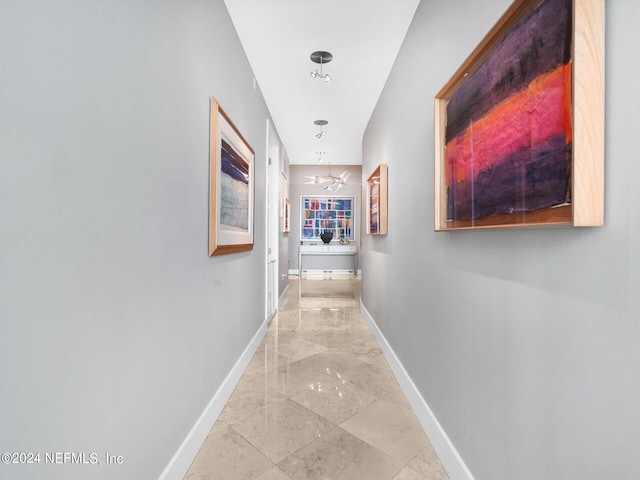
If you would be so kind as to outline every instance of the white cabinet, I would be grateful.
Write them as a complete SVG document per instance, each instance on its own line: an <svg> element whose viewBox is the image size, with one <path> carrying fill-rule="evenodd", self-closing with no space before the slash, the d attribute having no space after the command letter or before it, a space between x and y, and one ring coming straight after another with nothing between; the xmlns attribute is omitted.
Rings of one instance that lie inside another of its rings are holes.
<svg viewBox="0 0 640 480"><path fill-rule="evenodd" d="M354 275L357 275L357 255L358 251L356 245L324 244L311 244L307 245L299 245L299 254L298 263L300 276L302 275L303 265L302 260L304 255L316 255L320 256L324 255L329 256L338 256L349 255L353 256L354 266Z"/></svg>

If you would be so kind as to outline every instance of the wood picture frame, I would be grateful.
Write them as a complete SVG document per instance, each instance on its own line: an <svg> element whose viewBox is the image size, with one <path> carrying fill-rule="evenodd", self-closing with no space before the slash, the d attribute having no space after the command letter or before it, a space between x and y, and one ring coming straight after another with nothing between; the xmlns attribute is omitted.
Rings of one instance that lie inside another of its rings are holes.
<svg viewBox="0 0 640 480"><path fill-rule="evenodd" d="M310 196L302 195L300 199L300 241L321 241L321 234L331 232L335 240L345 239L349 241L355 241L356 218L356 200L354 196L332 196L320 195Z"/></svg>
<svg viewBox="0 0 640 480"><path fill-rule="evenodd" d="M370 235L385 235L388 233L387 226L387 212L388 168L387 164L380 164L367 179L366 188L366 233Z"/></svg>
<svg viewBox="0 0 640 480"><path fill-rule="evenodd" d="M291 201L287 198L283 198L283 220L282 233L290 233L291 210Z"/></svg>
<svg viewBox="0 0 640 480"><path fill-rule="evenodd" d="M604 0L516 0L438 94L435 99L435 231L483 228L551 226L602 226L604 221ZM558 31L566 28L564 50L554 55L569 56L569 62L558 64L550 70L541 70L548 57L531 58L540 53L537 47L559 43L547 26ZM561 123L564 130L553 135L547 123ZM515 148L519 134L527 141L527 151ZM554 22L566 21L558 12L564 9L569 19L558 28ZM521 90L513 88L508 97L502 98L519 78ZM550 109L545 102L555 94L559 97ZM510 111L518 96L522 99L522 106ZM552 164L550 151L558 152L557 162ZM524 132L516 127L520 123L530 130ZM558 93L553 84L563 89L561 99ZM550 133L546 137L541 133L546 127Z"/></svg>
<svg viewBox="0 0 640 480"><path fill-rule="evenodd" d="M215 99L210 97L210 154L209 165L210 169L209 186L209 256L252 250L254 242L254 177L255 152Z"/></svg>

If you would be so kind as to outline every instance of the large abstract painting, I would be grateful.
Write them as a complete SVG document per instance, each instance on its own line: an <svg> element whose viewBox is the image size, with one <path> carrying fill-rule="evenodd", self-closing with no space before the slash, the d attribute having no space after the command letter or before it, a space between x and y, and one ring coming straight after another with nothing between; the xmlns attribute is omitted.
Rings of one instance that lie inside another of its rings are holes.
<svg viewBox="0 0 640 480"><path fill-rule="evenodd" d="M249 163L222 137L221 154L221 167L220 186L221 192L220 215L220 225L222 229L226 229L230 231L247 232L249 227L249 220L248 216L249 208Z"/></svg>
<svg viewBox="0 0 640 480"><path fill-rule="evenodd" d="M582 0L516 1L482 45L481 49L446 88L446 92L436 97L437 145L441 150L436 152L440 177L435 183L442 188L436 229L573 223L574 189L574 87L575 83L574 4Z"/></svg>
<svg viewBox="0 0 640 480"><path fill-rule="evenodd" d="M253 150L215 100L211 97L210 134L210 187L209 228L209 256L249 250L253 248L253 182L254 154Z"/></svg>

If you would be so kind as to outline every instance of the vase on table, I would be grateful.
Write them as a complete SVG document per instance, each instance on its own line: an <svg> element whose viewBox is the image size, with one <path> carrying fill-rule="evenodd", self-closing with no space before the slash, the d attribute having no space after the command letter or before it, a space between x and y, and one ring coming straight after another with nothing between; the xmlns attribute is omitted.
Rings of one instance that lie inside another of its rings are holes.
<svg viewBox="0 0 640 480"><path fill-rule="evenodd" d="M320 235L320 236L323 242L326 244L330 243L333 237L333 233L331 232L325 232Z"/></svg>

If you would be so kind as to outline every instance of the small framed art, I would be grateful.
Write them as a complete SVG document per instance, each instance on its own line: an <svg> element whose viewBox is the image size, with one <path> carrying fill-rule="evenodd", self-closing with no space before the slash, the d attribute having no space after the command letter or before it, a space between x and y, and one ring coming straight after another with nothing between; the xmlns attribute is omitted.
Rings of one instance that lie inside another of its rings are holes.
<svg viewBox="0 0 640 480"><path fill-rule="evenodd" d="M283 225L282 229L283 233L289 233L290 231L291 208L291 204L289 198L283 198Z"/></svg>
<svg viewBox="0 0 640 480"><path fill-rule="evenodd" d="M368 179L366 191L367 195L367 220L367 234L374 235L387 235L387 176L388 168L386 164L380 164L374 171Z"/></svg>
<svg viewBox="0 0 640 480"><path fill-rule="evenodd" d="M218 255L251 250L253 246L254 200L254 151L228 116L212 96L210 102L210 171L209 194L209 255Z"/></svg>

